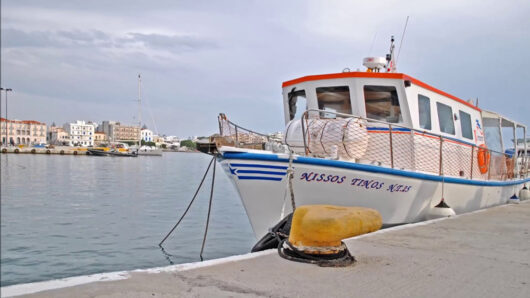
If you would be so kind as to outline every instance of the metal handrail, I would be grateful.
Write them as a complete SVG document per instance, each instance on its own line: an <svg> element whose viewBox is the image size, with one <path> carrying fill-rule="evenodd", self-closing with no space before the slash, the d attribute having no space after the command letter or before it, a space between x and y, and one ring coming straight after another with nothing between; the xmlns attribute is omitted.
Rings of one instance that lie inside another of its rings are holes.
<svg viewBox="0 0 530 298"><path fill-rule="evenodd" d="M374 119L348 114L336 112L325 110L312 109L308 109L301 116L302 120L309 112L324 112L329 114L333 114L341 116L345 116L345 118L355 118L368 121L373 123L374 122L386 125L390 127L397 127L411 130L412 131L433 136L440 138L450 139L457 142L475 147L479 147L479 146L459 140L455 138L444 136L440 134L435 133L423 130L420 130L403 125L396 124ZM508 154L498 151L490 149L486 149L491 152L497 153L508 156ZM304 124L302 121L302 129L304 128ZM303 133L305 134L305 130L303 129Z"/></svg>
<svg viewBox="0 0 530 298"><path fill-rule="evenodd" d="M230 124L234 126L236 129L236 135L237 133L237 128L241 129L241 130L249 132L260 136L265 137L269 140L270 136L267 135L262 133L256 132L252 130L245 128L229 120L228 119L225 114L221 113L220 114L218 117L218 119L220 127L220 131L221 135L222 133L221 121L225 121Z"/></svg>
<svg viewBox="0 0 530 298"><path fill-rule="evenodd" d="M302 114L301 119L303 141L305 154L308 155L311 153L308 142L308 121L310 113L321 115L321 113L333 114L345 118L351 118L363 120L370 123L376 123L384 125L389 128L390 164L393 169L394 167L394 151L392 139L392 132L396 127L406 129L411 131L411 134L417 133L421 135L426 135L438 138L440 143L439 162L439 175L444 175L443 164L443 154L444 156L443 144L446 139L456 142L463 145L471 146L471 166L470 179L473 179L474 160L477 149L483 150L487 150L490 154L494 153L503 156L508 159L511 159L508 154L494 150L485 148L450 137L444 136L440 134L412 128L407 126L359 116L337 112L317 109L308 109ZM488 169L488 180L490 179L492 162L490 158ZM518 177L520 173L515 173L515 166L512 173L505 172L508 174L513 174L514 179ZM319 116L317 119L322 119ZM515 159L514 162L518 162Z"/></svg>

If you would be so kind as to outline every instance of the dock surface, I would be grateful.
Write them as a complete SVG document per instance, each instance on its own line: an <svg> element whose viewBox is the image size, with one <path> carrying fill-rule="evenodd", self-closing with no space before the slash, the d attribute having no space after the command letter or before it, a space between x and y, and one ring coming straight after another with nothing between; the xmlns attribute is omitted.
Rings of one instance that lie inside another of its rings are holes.
<svg viewBox="0 0 530 298"><path fill-rule="evenodd" d="M446 219L396 227L349 239L345 242L357 260L354 266L342 268L324 268L313 265L287 261L278 256L275 250L196 264L178 265L155 269L134 271L121 274L121 280L101 281L33 293L24 297L512 297L530 297L530 202L526 201L520 204L504 205ZM46 288L46 282L2 288L2 295L13 295L35 291L38 287Z"/></svg>

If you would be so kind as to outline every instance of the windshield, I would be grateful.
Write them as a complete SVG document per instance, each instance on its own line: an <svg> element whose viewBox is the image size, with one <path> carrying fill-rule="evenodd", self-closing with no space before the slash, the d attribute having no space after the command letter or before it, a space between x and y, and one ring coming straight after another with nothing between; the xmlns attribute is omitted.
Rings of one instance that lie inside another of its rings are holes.
<svg viewBox="0 0 530 298"><path fill-rule="evenodd" d="M301 118L302 114L307 110L307 103L305 90L297 90L293 89L288 95L289 114L290 120L297 119Z"/></svg>

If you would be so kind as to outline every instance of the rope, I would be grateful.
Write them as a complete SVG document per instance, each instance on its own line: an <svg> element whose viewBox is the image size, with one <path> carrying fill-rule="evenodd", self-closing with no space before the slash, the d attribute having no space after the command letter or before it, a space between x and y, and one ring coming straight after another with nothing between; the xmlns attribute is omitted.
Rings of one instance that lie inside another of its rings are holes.
<svg viewBox="0 0 530 298"><path fill-rule="evenodd" d="M293 214L296 208L294 193L293 187L292 180L294 177L294 171L292 167L293 157L293 152L294 151L290 150L289 157L289 166L287 170L288 176L288 182L290 194L292 209Z"/></svg>
<svg viewBox="0 0 530 298"><path fill-rule="evenodd" d="M191 206L196 198L198 193L201 188L203 183L210 168L215 159L215 155L211 160L205 173L194 195L192 199L188 205L185 211L177 222L170 231L163 239L159 244L160 247L176 228L180 223L183 219L189 210ZM215 168L215 163L214 165L214 170Z"/></svg>
<svg viewBox="0 0 530 298"><path fill-rule="evenodd" d="M203 261L203 256L202 256L204 248L208 230L212 203L214 188L215 177L216 169L216 164L214 160L214 164L212 176L212 180L210 196L209 203L207 218L205 231L204 235L201 249L200 256L201 261Z"/></svg>

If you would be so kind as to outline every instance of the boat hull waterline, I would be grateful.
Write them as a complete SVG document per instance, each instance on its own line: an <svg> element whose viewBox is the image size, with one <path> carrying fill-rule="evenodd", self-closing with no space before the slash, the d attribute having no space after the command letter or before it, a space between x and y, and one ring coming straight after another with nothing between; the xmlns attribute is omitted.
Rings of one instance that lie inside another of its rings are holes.
<svg viewBox="0 0 530 298"><path fill-rule="evenodd" d="M472 180L453 177L443 177L435 175L357 163L296 156L292 162L293 176L292 184L296 205L319 204L327 204L345 206L356 206L374 208L381 213L384 224L391 225L416 222L424 220L431 209L439 203L442 197L442 188L445 201L458 214L507 203L510 197L520 189L530 178L524 180L494 181ZM261 237L284 216L292 211L288 185L287 170L289 166L289 155L263 153L225 152L219 157L220 163L238 191L256 237Z"/></svg>

